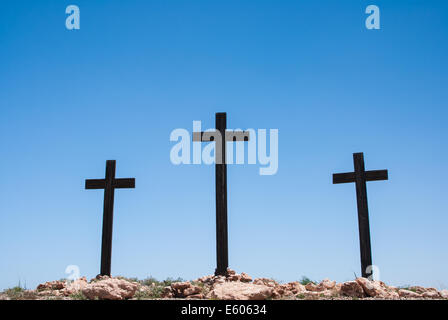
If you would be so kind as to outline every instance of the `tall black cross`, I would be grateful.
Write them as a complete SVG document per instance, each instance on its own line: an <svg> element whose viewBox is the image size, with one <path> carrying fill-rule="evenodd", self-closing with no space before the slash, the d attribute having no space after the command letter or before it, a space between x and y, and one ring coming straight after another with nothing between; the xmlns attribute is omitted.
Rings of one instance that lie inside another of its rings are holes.
<svg viewBox="0 0 448 320"><path fill-rule="evenodd" d="M359 234L361 259L362 277L367 278L372 275L372 260L370 234L368 208L366 183L368 181L388 180L388 170L379 170L365 171L365 169L363 153L353 153L354 168L355 172L333 174L333 184L348 183L355 182L356 188L358 214Z"/></svg>
<svg viewBox="0 0 448 320"><path fill-rule="evenodd" d="M135 178L126 178L116 179L115 176L116 160L106 160L106 174L105 179L87 179L85 183L85 189L104 189L103 225L102 232L101 270L99 274L110 276L111 272L112 237L113 223L113 214L114 194L115 188L135 188Z"/></svg>
<svg viewBox="0 0 448 320"><path fill-rule="evenodd" d="M245 131L238 131L226 130L226 113L216 113L215 118L215 131L211 132L193 132L193 141L210 142L215 140L215 176L216 208L216 247L217 267L215 271L215 275L226 275L228 266L228 238L227 215L227 176L226 153L226 141L249 141L249 132ZM224 141L221 137L225 137Z"/></svg>

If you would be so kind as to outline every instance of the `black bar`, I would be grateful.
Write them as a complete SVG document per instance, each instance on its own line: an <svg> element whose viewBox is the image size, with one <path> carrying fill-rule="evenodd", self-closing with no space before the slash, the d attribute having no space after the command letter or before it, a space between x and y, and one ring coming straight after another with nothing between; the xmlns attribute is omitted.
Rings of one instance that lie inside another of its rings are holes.
<svg viewBox="0 0 448 320"><path fill-rule="evenodd" d="M221 153L217 152L218 144L217 142L215 148L216 161L215 166L216 200L216 233L217 267L215 271L215 275L226 275L228 266L228 240L227 217L227 170L225 158L226 156L226 142L221 142ZM215 118L215 129L220 132L221 137L225 137L226 127L226 113L216 113ZM222 157L220 163L218 157Z"/></svg>
<svg viewBox="0 0 448 320"><path fill-rule="evenodd" d="M346 183L355 182L355 173L353 172L349 172L351 173L343 173L333 174L333 184L337 184Z"/></svg>
<svg viewBox="0 0 448 320"><path fill-rule="evenodd" d="M85 182L85 189L104 189L105 187L105 179L87 179Z"/></svg>
<svg viewBox="0 0 448 320"><path fill-rule="evenodd" d="M106 187L104 193L104 200L103 221L102 242L101 265L101 269L100 274L110 276L111 272L112 239L113 223L113 213L114 193L114 189L113 184L115 176L116 160L106 160Z"/></svg>
<svg viewBox="0 0 448 320"><path fill-rule="evenodd" d="M135 188L135 179L133 178L120 178L114 180L114 188Z"/></svg>
<svg viewBox="0 0 448 320"><path fill-rule="evenodd" d="M375 181L384 180L388 180L388 171L386 170L373 170L365 172L366 180L367 181Z"/></svg>
<svg viewBox="0 0 448 320"><path fill-rule="evenodd" d="M361 259L362 277L367 278L372 275L372 270L367 271L367 267L372 266L372 260L370 236L368 206L367 198L366 181L363 153L354 153L353 156L356 184L356 189L358 213L359 236Z"/></svg>
<svg viewBox="0 0 448 320"><path fill-rule="evenodd" d="M368 299L324 300L260 300L256 301L232 300L215 300L169 299L121 301L103 300L98 301L80 300L74 301L62 300L8 300L0 301L2 313L13 313L18 311L27 318L35 317L36 314L54 314L60 311L71 314L75 319L85 317L86 308L90 308L89 313L93 318L102 318L107 319L115 316L120 313L131 314L147 314L150 309L152 314L163 314L163 319L196 320L206 319L217 320L221 319L232 320L248 319L253 320L284 319L292 319L292 315L314 313L318 310L320 318L330 318L337 314L353 313L355 309L365 309L374 318L383 318L385 308L405 319L410 318L423 309L430 319L446 312L446 301L438 300L372 300ZM184 309L194 309L200 309L214 308L213 317L207 311L201 314L185 313ZM253 310L250 314L243 310Z"/></svg>

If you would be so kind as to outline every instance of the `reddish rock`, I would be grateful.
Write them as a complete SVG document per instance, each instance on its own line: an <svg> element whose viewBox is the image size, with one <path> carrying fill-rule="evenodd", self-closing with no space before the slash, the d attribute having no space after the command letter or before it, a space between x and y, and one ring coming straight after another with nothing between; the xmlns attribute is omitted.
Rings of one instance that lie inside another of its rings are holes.
<svg viewBox="0 0 448 320"><path fill-rule="evenodd" d="M245 282L250 282L252 281L252 277L251 277L247 274L243 272L242 271L240 281Z"/></svg>
<svg viewBox="0 0 448 320"><path fill-rule="evenodd" d="M111 278L94 282L93 282L84 287L82 290L83 295L89 299L94 300L94 299L107 300L119 300L128 299L133 297L138 288L138 284L121 279Z"/></svg>
<svg viewBox="0 0 448 320"><path fill-rule="evenodd" d="M184 296L189 296L201 293L202 290L201 287L197 286L193 286L184 290L183 293Z"/></svg>
<svg viewBox="0 0 448 320"><path fill-rule="evenodd" d="M370 281L369 279L365 278L357 278L356 281L363 289L367 296L372 297L379 297L384 298L389 295L388 294L386 290L379 283L375 281Z"/></svg>
<svg viewBox="0 0 448 320"><path fill-rule="evenodd" d="M444 289L446 290L442 290L439 292L441 297L444 299L448 299L448 290Z"/></svg>
<svg viewBox="0 0 448 320"><path fill-rule="evenodd" d="M232 275L231 275L227 277L227 281L240 281L241 277L240 275L236 274Z"/></svg>
<svg viewBox="0 0 448 320"><path fill-rule="evenodd" d="M65 288L66 286L66 282L64 281L49 281L51 282L46 282L37 286L37 290L41 291L50 290L60 290Z"/></svg>
<svg viewBox="0 0 448 320"><path fill-rule="evenodd" d="M368 279L364 278L356 278L356 282L361 285L366 295L370 297L385 299L398 299L399 295L395 288L389 287L382 281L372 281Z"/></svg>
<svg viewBox="0 0 448 320"><path fill-rule="evenodd" d="M236 271L233 270L229 268L227 268L227 275L228 277L234 275L236 275Z"/></svg>
<svg viewBox="0 0 448 320"><path fill-rule="evenodd" d="M341 289L340 289L342 294L346 296L358 298L362 298L365 297L364 291L362 287L358 282L354 281L347 281L349 282L342 283Z"/></svg>
<svg viewBox="0 0 448 320"><path fill-rule="evenodd" d="M212 291L210 291L207 297L212 299L227 300L263 300L269 298L273 296L273 288L264 285L260 285L252 284L241 282L226 282L215 286Z"/></svg>
<svg viewBox="0 0 448 320"><path fill-rule="evenodd" d="M427 298L433 299L437 299L441 298L441 297L437 290L433 289L436 291L431 290L427 291L422 294L422 297Z"/></svg>
<svg viewBox="0 0 448 320"><path fill-rule="evenodd" d="M175 282L171 284L171 288L177 290L182 291L186 289L191 287L191 283L187 281L185 282Z"/></svg>
<svg viewBox="0 0 448 320"><path fill-rule="evenodd" d="M168 286L164 287L162 294L161 293L162 298L173 298L174 296L174 294L171 288L171 286Z"/></svg>
<svg viewBox="0 0 448 320"><path fill-rule="evenodd" d="M278 298L279 297L286 296L291 296L296 295L302 293L306 291L305 286L304 286L298 282L289 282L291 283L277 285L274 289L274 297Z"/></svg>
<svg viewBox="0 0 448 320"><path fill-rule="evenodd" d="M79 292L88 285L86 277L83 277L68 283L65 288L61 290L61 292L64 296L68 296L73 294Z"/></svg>
<svg viewBox="0 0 448 320"><path fill-rule="evenodd" d="M274 280L266 278L258 278L253 281L253 284L264 285L269 287L273 287L278 286L278 283Z"/></svg>
<svg viewBox="0 0 448 320"><path fill-rule="evenodd" d="M422 294L427 291L427 289L423 287L419 286L413 286L408 289L417 293Z"/></svg>
<svg viewBox="0 0 448 320"><path fill-rule="evenodd" d="M212 275L207 275L209 276L204 276L202 277L197 279L196 282L207 283L207 284L212 283L214 282L214 278L216 278Z"/></svg>
<svg viewBox="0 0 448 320"><path fill-rule="evenodd" d="M306 283L305 287L307 291L316 292L318 292L326 290L326 288L320 285L318 285L314 283L311 282L307 284Z"/></svg>
<svg viewBox="0 0 448 320"><path fill-rule="evenodd" d="M319 287L321 287L325 289L326 290L330 290L334 289L336 285L336 281L332 281L328 279L324 279L319 285Z"/></svg>
<svg viewBox="0 0 448 320"><path fill-rule="evenodd" d="M408 290L403 289L399 289L398 292L400 298L421 298L421 294L419 294L415 292Z"/></svg>

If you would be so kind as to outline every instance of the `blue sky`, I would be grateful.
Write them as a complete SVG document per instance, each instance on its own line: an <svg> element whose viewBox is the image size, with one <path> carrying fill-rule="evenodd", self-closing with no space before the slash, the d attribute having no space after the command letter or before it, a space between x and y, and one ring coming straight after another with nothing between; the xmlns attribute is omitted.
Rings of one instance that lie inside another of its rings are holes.
<svg viewBox="0 0 448 320"><path fill-rule="evenodd" d="M279 172L274 176L259 176L259 165L235 165L228 168L230 266L240 272L287 281L298 280L303 274L313 279L349 280L360 273L357 215L354 184L332 185L331 173L352 171L352 152L364 152L367 169L389 169L389 181L368 183L373 262L379 267L381 280L394 285L416 284L446 288L448 205L447 139L448 27L448 3L439 1L111 1L2 1L0 8L0 142L0 289L26 283L31 288L42 282L66 277L65 266L78 265L82 274L92 278L99 272L103 191L84 190L84 179L104 177L106 159L117 159L117 177L136 177L136 189L116 191L112 267L113 275L192 278L213 273L215 266L215 236L214 167L187 165L174 166L169 160L171 130L178 128L192 129L192 120L201 120L204 128L214 127L214 112L227 111L229 128L279 129ZM364 9L373 3L381 9L381 30L366 30ZM76 3L81 10L81 30L65 29L65 7Z"/></svg>

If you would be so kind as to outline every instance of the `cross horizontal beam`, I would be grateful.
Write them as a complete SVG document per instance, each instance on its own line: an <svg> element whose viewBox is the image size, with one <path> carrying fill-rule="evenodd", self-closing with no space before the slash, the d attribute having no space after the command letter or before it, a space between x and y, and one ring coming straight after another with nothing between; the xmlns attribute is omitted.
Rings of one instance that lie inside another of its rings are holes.
<svg viewBox="0 0 448 320"><path fill-rule="evenodd" d="M135 188L135 178L116 178L118 179L114 179L113 186L115 188Z"/></svg>
<svg viewBox="0 0 448 320"><path fill-rule="evenodd" d="M119 179L114 179L112 185L113 188L135 188L135 178L117 178ZM103 189L107 186L106 185L105 179L87 179L85 182L85 189Z"/></svg>
<svg viewBox="0 0 448 320"><path fill-rule="evenodd" d="M249 141L250 134L249 131L239 131L227 130L225 133L225 140L228 141ZM208 142L215 141L218 134L220 134L219 132L215 131L208 131L204 132L193 132L193 141L196 142Z"/></svg>
<svg viewBox="0 0 448 320"><path fill-rule="evenodd" d="M366 182L367 181L371 181L388 180L388 170L372 170L370 171L366 171L364 174ZM355 172L350 172L348 173L341 173L333 174L333 184L349 183L354 182L356 181L356 177Z"/></svg>
<svg viewBox="0 0 448 320"><path fill-rule="evenodd" d="M106 185L105 179L89 179L85 180L85 189L104 189Z"/></svg>

